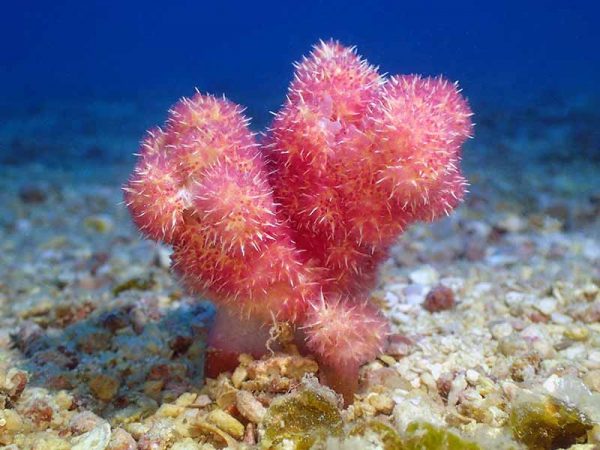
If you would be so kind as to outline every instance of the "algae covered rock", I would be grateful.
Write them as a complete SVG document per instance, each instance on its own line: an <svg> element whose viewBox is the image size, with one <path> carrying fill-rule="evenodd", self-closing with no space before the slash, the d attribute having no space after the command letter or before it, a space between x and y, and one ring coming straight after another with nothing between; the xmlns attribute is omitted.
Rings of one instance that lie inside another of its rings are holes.
<svg viewBox="0 0 600 450"><path fill-rule="evenodd" d="M578 443L585 443L587 432L592 429L593 423L585 414L576 408L551 396L528 394L522 394L515 402L512 408L510 416L510 425L515 438L526 445L529 449L538 450L566 448Z"/></svg>
<svg viewBox="0 0 600 450"><path fill-rule="evenodd" d="M330 436L341 436L343 423L339 408L329 397L327 393L307 388L303 388L298 391L285 397L275 400L268 409L263 422L264 434L262 441L262 449L308 450L318 441L323 440Z"/></svg>
<svg viewBox="0 0 600 450"><path fill-rule="evenodd" d="M426 422L413 422L408 425L405 431L401 436L395 429L379 421L373 420L372 421L361 423L355 426L350 432L350 436L358 436L366 438L369 443L375 438L379 444L378 448L386 450L480 450L480 447L475 443L468 441L448 430Z"/></svg>
<svg viewBox="0 0 600 450"><path fill-rule="evenodd" d="M468 441L446 429L424 422L414 422L409 424L406 430L406 434L403 440L403 447L397 447L403 450L480 450L480 447L475 443Z"/></svg>
<svg viewBox="0 0 600 450"><path fill-rule="evenodd" d="M381 444L383 450L400 450L404 449L401 439L397 431L388 425L378 421L372 420L372 421L361 423L355 426L350 433L351 436L359 436L364 437L370 435L374 435Z"/></svg>

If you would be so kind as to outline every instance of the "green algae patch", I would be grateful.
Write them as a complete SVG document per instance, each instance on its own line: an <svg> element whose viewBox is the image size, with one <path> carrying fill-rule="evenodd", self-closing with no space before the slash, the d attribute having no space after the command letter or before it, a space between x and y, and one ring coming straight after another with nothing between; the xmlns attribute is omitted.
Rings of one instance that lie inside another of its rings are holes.
<svg viewBox="0 0 600 450"><path fill-rule="evenodd" d="M383 450L402 450L405 448L399 435L393 428L379 421L370 421L356 425L350 432L350 436L359 436L363 437L369 434L375 434L382 445Z"/></svg>
<svg viewBox="0 0 600 450"><path fill-rule="evenodd" d="M110 232L114 227L113 222L109 216L100 215L90 216L84 219L84 227L93 232L101 234L105 234Z"/></svg>
<svg viewBox="0 0 600 450"><path fill-rule="evenodd" d="M119 284L113 288L112 292L114 296L118 296L120 293L131 290L140 290L144 291L153 289L155 287L156 283L152 277L147 278L133 278L125 281Z"/></svg>
<svg viewBox="0 0 600 450"><path fill-rule="evenodd" d="M403 446L398 448L402 450L482 450L476 443L468 441L449 431L431 424L423 422L413 422L408 425L406 429L406 434L403 440Z"/></svg>
<svg viewBox="0 0 600 450"><path fill-rule="evenodd" d="M371 421L359 424L351 430L350 435L365 437L375 435L382 445L383 450L482 450L476 443L465 440L456 434L449 431L426 422L413 422L408 425L405 432L402 436L393 428L381 422L375 421Z"/></svg>
<svg viewBox="0 0 600 450"><path fill-rule="evenodd" d="M510 425L515 439L523 443L531 450L540 450L560 448L567 448L576 443L585 443L587 433L594 425L584 413L550 396L538 396L528 395L513 405L510 416Z"/></svg>
<svg viewBox="0 0 600 450"><path fill-rule="evenodd" d="M323 396L309 389L305 389L273 402L270 406L264 420L265 433L262 442L262 449L282 449L309 450L317 441L325 439L329 436L341 436L343 423L340 412L336 405L329 401Z"/></svg>

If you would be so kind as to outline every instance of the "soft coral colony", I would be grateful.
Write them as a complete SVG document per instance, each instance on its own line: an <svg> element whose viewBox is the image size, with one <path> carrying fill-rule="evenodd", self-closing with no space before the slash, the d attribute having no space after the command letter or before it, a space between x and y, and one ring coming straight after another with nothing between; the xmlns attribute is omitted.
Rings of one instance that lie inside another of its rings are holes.
<svg viewBox="0 0 600 450"><path fill-rule="evenodd" d="M356 389L359 367L385 349L389 330L387 321L369 299L369 291L374 285L378 268L395 239L411 222L433 220L448 213L462 200L466 183L459 169L461 146L472 130L470 109L455 85L441 78L427 78L416 75L384 77L353 50L334 42L321 43L297 65L286 101L260 142L250 130L240 107L225 99L197 93L192 99L183 98L171 109L165 127L151 130L143 143L135 171L125 188L126 202L137 226L147 237L173 246L173 267L189 291L210 298L219 306L216 321L210 332L209 374L230 368L240 353L264 354L272 321L292 323L298 348L317 357L322 379L347 397Z"/></svg>

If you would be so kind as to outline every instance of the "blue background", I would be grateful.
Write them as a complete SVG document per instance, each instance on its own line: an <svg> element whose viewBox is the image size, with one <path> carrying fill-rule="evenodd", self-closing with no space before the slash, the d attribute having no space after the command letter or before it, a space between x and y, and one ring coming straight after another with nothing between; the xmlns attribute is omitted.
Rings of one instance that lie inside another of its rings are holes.
<svg viewBox="0 0 600 450"><path fill-rule="evenodd" d="M292 63L304 56L319 39L337 39L347 45L356 45L360 53L385 73L441 74L459 82L475 113L477 151L466 151L467 156L512 152L521 163L525 156L544 160L546 155L600 161L600 26L600 4L589 1L512 1L497 2L453 1L272 1L250 2L224 1L131 1L113 2L67 0L11 2L0 9L0 164L36 163L43 165L78 167L81 163L116 163L128 170L144 130L164 122L168 107L181 97L193 95L194 89L225 96L246 107L254 130L264 129L282 102L293 73Z"/></svg>
<svg viewBox="0 0 600 450"><path fill-rule="evenodd" d="M151 95L176 97L190 93L193 87L227 96L250 107L252 113L262 115L264 109L275 109L280 102L292 72L291 62L307 52L318 39L336 38L349 45L357 45L361 53L385 72L441 74L460 81L468 96L493 101L500 99L516 100L533 92L555 89L567 92L596 91L600 77L599 24L600 8L596 2L581 1L565 2L508 1L504 2L326 1L274 1L252 2L216 1L135 1L113 2L67 0L54 2L34 1L14 2L3 7L0 31L1 53L0 92L4 98L30 99L57 96L118 96Z"/></svg>

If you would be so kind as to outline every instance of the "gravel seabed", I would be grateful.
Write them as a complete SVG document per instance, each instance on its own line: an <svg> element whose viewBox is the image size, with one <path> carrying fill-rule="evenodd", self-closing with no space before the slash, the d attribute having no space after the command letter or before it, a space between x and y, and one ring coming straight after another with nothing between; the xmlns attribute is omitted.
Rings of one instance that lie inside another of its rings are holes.
<svg viewBox="0 0 600 450"><path fill-rule="evenodd" d="M267 436L276 405L310 390L333 406L346 436L327 437L313 426L315 448L400 448L374 431L347 433L359 424L383 423L404 437L411 422L429 423L485 448L527 448L515 422L528 405L560 405L579 415L585 432L530 448L560 448L558 441L584 449L600 448L600 175L600 169L587 161L520 166L483 147L488 139L467 148L474 156L465 162L472 191L464 205L442 222L412 226L399 240L381 270L380 283L372 295L394 324L389 352L363 367L361 389L354 403L344 408L334 394L317 383L318 367L312 359L293 354L276 354L258 362L244 357L235 372L203 383L202 365L205 334L213 310L206 303L186 296L169 270L169 249L140 238L121 202L120 186L130 168L127 163L111 166L94 165L62 170L33 165L6 166L0 184L0 449L138 449L293 448L292 438L270 445Z"/></svg>

